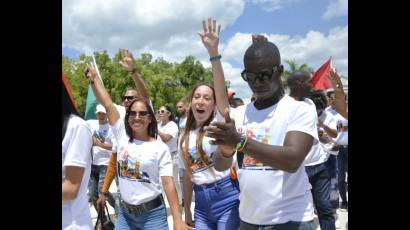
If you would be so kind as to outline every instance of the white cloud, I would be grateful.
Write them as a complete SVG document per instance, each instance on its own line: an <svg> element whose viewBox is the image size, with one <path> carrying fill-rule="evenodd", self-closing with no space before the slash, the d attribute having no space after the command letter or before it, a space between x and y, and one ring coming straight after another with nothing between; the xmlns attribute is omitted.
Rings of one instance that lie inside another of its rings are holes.
<svg viewBox="0 0 410 230"><path fill-rule="evenodd" d="M181 61L186 56L190 54L197 56L206 55L206 51L196 33L202 30L202 25L201 21L209 16L215 17L224 29L234 23L244 10L244 0L211 0L207 1L185 0L159 0L155 1L147 0L124 0L120 1L112 0L101 1L97 0L63 0L63 31L62 35L63 39L62 46L88 53L95 51L107 50L111 56L121 48L129 48L137 56L142 52L150 52L155 57L162 57L169 61Z"/></svg>
<svg viewBox="0 0 410 230"><path fill-rule="evenodd" d="M310 31L303 37L298 36L292 37L285 35L275 34L265 35L268 39L277 45L281 53L282 63L284 63L284 59L294 60L298 65L305 63L314 69L316 69L328 59L331 55L334 64L340 73L345 76L348 76L348 26L343 27L336 27L330 30L327 35L317 31ZM223 55L227 61L234 61L237 65L243 66L243 55L247 48L251 43L251 34L237 33L227 42L223 51L222 50ZM283 65L287 68L286 64Z"/></svg>
<svg viewBox="0 0 410 230"><path fill-rule="evenodd" d="M264 10L270 12L277 10L284 7L286 5L291 3L301 1L299 0L251 0L253 4L257 4L258 5Z"/></svg>
<svg viewBox="0 0 410 230"><path fill-rule="evenodd" d="M329 4L325 12L322 16L322 18L327 20L332 18L334 17L347 15L348 13L348 0L332 0Z"/></svg>

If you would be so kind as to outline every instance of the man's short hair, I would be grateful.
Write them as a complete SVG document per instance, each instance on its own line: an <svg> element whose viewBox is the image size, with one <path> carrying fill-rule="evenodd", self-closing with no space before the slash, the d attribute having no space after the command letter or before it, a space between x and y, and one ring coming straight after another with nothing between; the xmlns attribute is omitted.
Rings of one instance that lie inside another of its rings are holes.
<svg viewBox="0 0 410 230"><path fill-rule="evenodd" d="M281 64L281 60L280 53L278 48L274 43L267 41L262 41L260 42L256 42L249 46L245 53L244 58L244 63L246 59L247 60L250 60L263 58L267 58L271 60L272 60L274 65L279 65Z"/></svg>

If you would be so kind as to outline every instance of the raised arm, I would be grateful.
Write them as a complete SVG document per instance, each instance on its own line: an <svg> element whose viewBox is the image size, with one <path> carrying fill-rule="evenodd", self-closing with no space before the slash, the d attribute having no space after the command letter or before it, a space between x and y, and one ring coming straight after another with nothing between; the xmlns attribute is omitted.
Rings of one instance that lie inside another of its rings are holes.
<svg viewBox="0 0 410 230"><path fill-rule="evenodd" d="M114 125L117 121L120 118L119 113L113 103L111 98L106 90L92 65L88 64L87 65L87 71L86 75L89 80L91 87L96 98L98 102L104 106L106 110L108 120L110 125Z"/></svg>
<svg viewBox="0 0 410 230"><path fill-rule="evenodd" d="M339 76L335 71L331 70L329 78L331 81L332 85L334 89L335 95L335 102L334 100L335 109L340 115L347 119L348 119L347 104L345 98L345 94L343 88L343 86L341 80Z"/></svg>
<svg viewBox="0 0 410 230"><path fill-rule="evenodd" d="M123 57L123 58L119 63L122 65L123 69L130 73L135 84L137 90L140 96L148 99L148 92L142 79L141 76L137 70L134 63L134 59L132 54L129 50L125 49L121 50Z"/></svg>
<svg viewBox="0 0 410 230"><path fill-rule="evenodd" d="M226 90L224 74L220 59L221 57L219 53L218 47L219 43L219 36L221 25L219 25L217 29L216 24L216 20L212 20L212 18L208 18L208 23L205 22L205 20L202 21L203 25L203 32L197 34L201 37L202 42L207 50L210 57L210 61L211 61L214 84L217 107L220 113L223 114L226 108L230 109L229 108L229 103Z"/></svg>

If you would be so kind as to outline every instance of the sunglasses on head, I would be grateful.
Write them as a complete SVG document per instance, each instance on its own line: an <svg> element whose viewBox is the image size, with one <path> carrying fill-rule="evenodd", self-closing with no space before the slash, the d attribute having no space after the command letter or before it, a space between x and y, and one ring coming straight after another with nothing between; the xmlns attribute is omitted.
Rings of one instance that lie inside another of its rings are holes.
<svg viewBox="0 0 410 230"><path fill-rule="evenodd" d="M136 98L133 96L123 96L123 101L128 100L126 101L130 101Z"/></svg>
<svg viewBox="0 0 410 230"><path fill-rule="evenodd" d="M256 73L247 72L246 69L241 72L241 75L244 80L248 82L253 83L257 80L255 79L259 79L259 81L263 81L270 80L272 79L273 73L278 71L278 66L274 66L272 70L270 71L263 71Z"/></svg>
<svg viewBox="0 0 410 230"><path fill-rule="evenodd" d="M148 111L136 111L130 110L126 113L128 113L129 117L136 117L138 115L140 117L146 117L150 115Z"/></svg>

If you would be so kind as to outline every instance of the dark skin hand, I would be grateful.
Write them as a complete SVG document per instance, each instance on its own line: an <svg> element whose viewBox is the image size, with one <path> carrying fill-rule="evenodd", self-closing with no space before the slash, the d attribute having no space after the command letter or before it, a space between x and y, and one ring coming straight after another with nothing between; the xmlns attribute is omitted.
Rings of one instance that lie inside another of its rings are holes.
<svg viewBox="0 0 410 230"><path fill-rule="evenodd" d="M292 173L297 171L311 148L313 141L313 137L305 133L298 131L289 131L286 134L283 146L277 146L261 143L248 137L248 142L243 151L251 156L255 159L267 165L277 169ZM219 145L219 149L217 152L219 156L215 156L215 168L220 171L228 169L232 161L233 151L240 139L240 134L237 132L234 121L230 119L229 114L226 110L224 114L225 122L212 122L211 126L205 127L206 133L205 135L216 140L209 143Z"/></svg>

